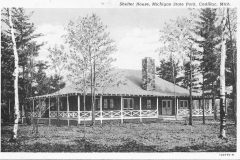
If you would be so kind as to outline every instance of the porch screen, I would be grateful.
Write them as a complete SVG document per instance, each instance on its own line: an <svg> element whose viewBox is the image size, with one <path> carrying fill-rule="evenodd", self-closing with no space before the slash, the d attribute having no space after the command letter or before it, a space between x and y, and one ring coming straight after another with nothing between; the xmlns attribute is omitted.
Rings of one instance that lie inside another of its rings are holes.
<svg viewBox="0 0 240 160"><path fill-rule="evenodd" d="M110 99L110 108L114 108L112 107L114 106L113 99Z"/></svg>
<svg viewBox="0 0 240 160"><path fill-rule="evenodd" d="M107 99L104 99L104 108L107 108Z"/></svg>
<svg viewBox="0 0 240 160"><path fill-rule="evenodd" d="M100 106L99 99L97 97L95 100L95 108L100 108Z"/></svg>
<svg viewBox="0 0 240 160"><path fill-rule="evenodd" d="M124 101L124 109L133 109L134 103L133 99L131 98L126 98L128 99L123 99Z"/></svg>
<svg viewBox="0 0 240 160"><path fill-rule="evenodd" d="M150 109L151 107L151 100L147 100L147 108Z"/></svg>

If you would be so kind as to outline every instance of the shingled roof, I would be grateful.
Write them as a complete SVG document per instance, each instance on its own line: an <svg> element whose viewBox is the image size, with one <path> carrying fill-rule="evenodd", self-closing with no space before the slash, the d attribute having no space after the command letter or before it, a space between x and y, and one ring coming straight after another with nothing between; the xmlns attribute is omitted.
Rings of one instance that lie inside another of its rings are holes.
<svg viewBox="0 0 240 160"><path fill-rule="evenodd" d="M123 75L125 80L125 83L117 86L112 86L107 88L103 93L99 91L96 91L96 94L99 95L120 96L144 96L165 97L174 97L174 84L165 80L162 79L156 76L155 79L155 83L156 87L154 91L147 91L143 89L142 90L141 84L142 86L142 70L138 70L120 69L119 71L124 74ZM49 97L53 97L59 94L63 96L68 95L82 94L82 92L76 90L74 85L69 85L57 92L52 94L34 97L34 98ZM189 95L189 90L183 88L176 85L175 90L176 96L179 97L188 97ZM202 94L193 92L195 93L191 94L195 97L200 97L201 95ZM87 93L90 94L90 90L88 90Z"/></svg>

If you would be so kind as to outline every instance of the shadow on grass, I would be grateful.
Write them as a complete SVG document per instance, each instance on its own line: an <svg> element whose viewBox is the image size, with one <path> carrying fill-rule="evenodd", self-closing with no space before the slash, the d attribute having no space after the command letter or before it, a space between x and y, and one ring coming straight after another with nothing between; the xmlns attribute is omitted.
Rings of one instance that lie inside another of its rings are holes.
<svg viewBox="0 0 240 160"><path fill-rule="evenodd" d="M4 134L8 134L12 135L14 133L12 131L8 130L1 130L1 134L3 135Z"/></svg>
<svg viewBox="0 0 240 160"><path fill-rule="evenodd" d="M9 143L9 142L1 144L2 152L236 152L236 146L232 145L226 146L208 146L201 144L203 145L183 146L177 146L171 149L167 149L162 146L147 146L143 144L139 143L138 144L135 140L127 139L123 139L123 144L115 146L110 146L99 144L94 143L89 140L83 139L84 138L75 140L76 144L75 145L61 144L57 143L51 144L43 144L38 142L32 145L27 145L23 143L19 142L15 143Z"/></svg>
<svg viewBox="0 0 240 160"><path fill-rule="evenodd" d="M236 152L236 146L232 145L226 146L213 146L215 147L210 146L198 145L195 145L191 146L187 146L181 147L183 146L177 146L172 149L169 150L169 152Z"/></svg>
<svg viewBox="0 0 240 160"><path fill-rule="evenodd" d="M140 144L135 141L130 141L126 142L122 145L114 146L109 146L98 144L93 143L88 140L82 139L78 140L75 140L76 144L77 145L57 144L59 143L51 144L46 144L38 143L38 142L32 145L27 145L23 143L19 142L15 143L9 143L9 142L1 144L2 151L0 152L157 152L157 151L154 147L150 146L145 146L142 144Z"/></svg>

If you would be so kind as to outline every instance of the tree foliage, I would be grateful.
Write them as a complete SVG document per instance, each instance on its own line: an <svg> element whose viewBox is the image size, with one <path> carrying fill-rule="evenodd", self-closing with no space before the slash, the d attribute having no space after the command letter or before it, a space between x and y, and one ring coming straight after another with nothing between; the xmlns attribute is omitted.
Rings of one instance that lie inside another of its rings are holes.
<svg viewBox="0 0 240 160"><path fill-rule="evenodd" d="M35 44L37 43L33 40L43 35L34 33L35 29L34 24L29 22L30 18L33 13L27 14L23 8L12 8L11 11L12 15L12 19L14 30L14 34L16 42L16 48L18 53L19 61L19 80L18 84L19 92L19 102L21 107L26 104L26 98L30 96L31 94L30 90L31 86L31 78L29 73L30 71L30 56L35 57L38 55L38 51L43 44ZM3 90L2 95L6 94L9 99L14 99L11 93L13 92L12 88L8 86L13 85L12 77L13 69L13 53L11 39L10 24L8 20L9 12L8 14L8 9L4 8L2 11L2 18L1 20L5 26L1 31L1 37L3 38L1 43L3 44L1 48L3 57L1 60L1 64L3 64L2 68L4 72L2 72L2 85L5 89ZM1 102L7 101L4 96ZM33 46L35 49L34 51L32 50Z"/></svg>
<svg viewBox="0 0 240 160"><path fill-rule="evenodd" d="M196 34L198 34L201 38L200 40L196 40L197 44L204 50L201 52L197 52L199 53L201 57L200 62L200 70L203 74L203 71L205 76L204 82L203 82L205 87L204 90L210 90L211 95L212 94L216 94L216 90L214 85L216 85L219 77L220 52L219 43L221 42L221 38L220 36L221 32L221 28L220 27L217 23L218 20L217 15L217 9L213 8L204 8L199 10L199 14L198 19L196 22Z"/></svg>
<svg viewBox="0 0 240 160"><path fill-rule="evenodd" d="M160 60L160 66L157 66L156 69L156 73L159 77L172 83L174 83L174 79L173 75L175 75L177 78L180 72L181 68L179 65L179 62L176 62L176 64L172 64L172 59L170 58L169 60L165 60L165 59ZM176 84L180 81L178 80L180 79L176 78ZM172 72L174 69L174 74L172 74Z"/></svg>
<svg viewBox="0 0 240 160"><path fill-rule="evenodd" d="M19 60L19 74L18 78L19 100L20 108L24 107L26 111L30 111L31 104L27 98L43 94L47 94L54 91L54 92L60 88L56 88L56 82L59 77L55 75L51 76L50 77L46 75L47 69L49 67L47 63L43 61L36 61L35 58L38 57L40 49L45 43L37 43L35 39L44 35L40 34L36 34L35 31L36 30L35 26L31 21L31 17L33 14L33 12L27 13L24 8L12 8L11 10L14 33ZM3 8L1 21L3 22L3 26L1 30L1 84L2 88L1 97L1 103L4 109L8 112L10 107L11 113L13 109L14 95L13 81L14 79L13 75L14 69L14 63L13 44L11 39L10 24L8 18L9 14L7 8Z"/></svg>
<svg viewBox="0 0 240 160"><path fill-rule="evenodd" d="M108 86L113 85L116 83L118 77L118 73L114 72L114 68L111 64L116 60L111 56L116 50L116 46L114 40L110 38L110 33L106 31L107 27L103 25L100 19L95 13L90 16L80 17L75 21L70 21L66 27L67 33L65 36L66 41L70 49L68 71L69 71L68 78L72 83L76 85L76 89L82 91L84 94L84 103L85 101L85 95L89 88L91 90L92 98L92 107L93 123L94 125L95 95L96 91L104 92Z"/></svg>

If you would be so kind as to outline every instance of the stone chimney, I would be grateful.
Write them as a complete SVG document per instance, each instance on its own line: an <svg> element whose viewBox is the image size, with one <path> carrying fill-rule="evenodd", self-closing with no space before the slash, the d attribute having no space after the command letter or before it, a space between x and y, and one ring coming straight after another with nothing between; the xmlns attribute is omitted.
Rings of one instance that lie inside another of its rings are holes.
<svg viewBox="0 0 240 160"><path fill-rule="evenodd" d="M142 87L144 90L151 91L155 90L155 60L149 57L144 57L146 58L142 59Z"/></svg>

